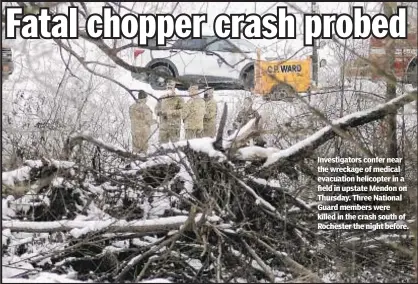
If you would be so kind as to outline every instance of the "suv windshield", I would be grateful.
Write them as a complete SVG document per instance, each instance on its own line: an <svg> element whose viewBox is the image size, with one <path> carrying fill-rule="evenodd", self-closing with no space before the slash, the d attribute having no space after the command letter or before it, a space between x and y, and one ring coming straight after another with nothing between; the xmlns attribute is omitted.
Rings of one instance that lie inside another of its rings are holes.
<svg viewBox="0 0 418 284"><path fill-rule="evenodd" d="M216 51L223 52L234 52L239 53L240 51L239 49L232 44L226 40L217 38L218 37L208 37L207 40L207 45L206 49L207 51L218 52Z"/></svg>
<svg viewBox="0 0 418 284"><path fill-rule="evenodd" d="M257 47L253 44L247 40L243 39L228 39L229 41L238 47L241 51L245 53L256 52Z"/></svg>

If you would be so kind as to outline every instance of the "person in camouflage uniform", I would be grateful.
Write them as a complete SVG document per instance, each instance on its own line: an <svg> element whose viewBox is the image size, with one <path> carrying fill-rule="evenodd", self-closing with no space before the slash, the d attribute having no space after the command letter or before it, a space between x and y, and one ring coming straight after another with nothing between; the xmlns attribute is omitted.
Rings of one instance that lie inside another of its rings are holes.
<svg viewBox="0 0 418 284"><path fill-rule="evenodd" d="M183 117L185 132L186 139L191 139L198 138L202 137L203 127L203 121L205 113L205 101L198 96L198 86L194 85L189 87L189 94L191 98L187 101L183 113Z"/></svg>
<svg viewBox="0 0 418 284"><path fill-rule="evenodd" d="M245 125L252 119L256 117L260 117L260 115L257 111L253 109L253 102L251 98L247 96L244 100L243 108L240 110L233 124L233 131L239 129Z"/></svg>
<svg viewBox="0 0 418 284"><path fill-rule="evenodd" d="M181 120L182 114L182 110L184 106L184 100L175 93L175 81L168 81L167 86L168 92L163 96L159 99L156 108L156 115L160 117L159 134L159 143L177 142L180 138Z"/></svg>
<svg viewBox="0 0 418 284"><path fill-rule="evenodd" d="M140 152L146 152L148 149L148 141L151 135L151 126L157 122L153 118L153 114L151 109L146 105L147 97L144 92L139 92L137 101L129 107L129 112L131 123L131 130L133 147L133 151L137 153Z"/></svg>
<svg viewBox="0 0 418 284"><path fill-rule="evenodd" d="M242 109L239 112L234 122L233 123L233 129L227 132L229 136L237 130L240 129L246 125L249 121L255 118L262 118L257 110L253 109L253 102L251 98L247 96L244 100L244 104ZM254 139L253 143L257 146L264 147L266 144L265 140L261 137L258 137ZM261 122L261 120L259 120L259 125Z"/></svg>
<svg viewBox="0 0 418 284"><path fill-rule="evenodd" d="M214 137L216 134L216 126L217 108L217 104L214 98L213 97L213 90L214 89L210 88L205 91L204 97L205 103L205 112L203 124L203 132L202 136L205 137Z"/></svg>

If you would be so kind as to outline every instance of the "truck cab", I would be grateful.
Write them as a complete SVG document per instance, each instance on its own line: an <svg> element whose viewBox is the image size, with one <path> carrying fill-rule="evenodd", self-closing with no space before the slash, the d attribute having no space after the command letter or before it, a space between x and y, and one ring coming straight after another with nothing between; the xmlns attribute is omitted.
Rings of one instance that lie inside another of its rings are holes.
<svg viewBox="0 0 418 284"><path fill-rule="evenodd" d="M254 79L255 85L253 92L260 95L266 100L279 101L281 100L292 101L296 94L302 93L306 93L310 91L314 91L316 88L312 81L312 58L309 56L303 59L277 60L261 60L259 55L255 65ZM323 59L319 62L318 67L324 67L327 61Z"/></svg>

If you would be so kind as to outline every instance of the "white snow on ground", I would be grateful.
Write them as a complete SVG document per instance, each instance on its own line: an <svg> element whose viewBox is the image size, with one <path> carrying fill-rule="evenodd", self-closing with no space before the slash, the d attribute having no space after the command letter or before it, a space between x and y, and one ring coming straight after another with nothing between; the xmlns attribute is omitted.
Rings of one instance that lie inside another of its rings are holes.
<svg viewBox="0 0 418 284"><path fill-rule="evenodd" d="M42 272L41 272L35 276L31 277L29 278L31 279L19 278L9 278L10 276L6 277L3 273L2 278L2 283L88 283L90 282L85 282L72 279L69 278L64 275L60 275L52 273ZM22 271L19 272L22 273Z"/></svg>
<svg viewBox="0 0 418 284"><path fill-rule="evenodd" d="M32 270L36 271L32 265L27 262L23 261L21 261L21 258L13 255L14 256L6 257L2 257L2 279L6 278L10 278Z"/></svg>

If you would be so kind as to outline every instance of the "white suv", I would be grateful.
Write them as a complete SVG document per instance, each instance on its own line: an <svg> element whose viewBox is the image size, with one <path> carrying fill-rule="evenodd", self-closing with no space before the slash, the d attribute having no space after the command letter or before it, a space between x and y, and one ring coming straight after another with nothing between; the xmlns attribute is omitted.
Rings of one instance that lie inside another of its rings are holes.
<svg viewBox="0 0 418 284"><path fill-rule="evenodd" d="M254 80L254 62L256 58L256 51L257 47L245 39L220 39L214 36L204 36L200 39L178 39L173 44L162 47L157 47L153 44L148 48L139 49L135 50L134 57L135 66L149 68L150 72L132 73L132 77L143 82L149 83L154 90L165 90L166 82L163 75L166 74L170 76L182 79L182 81L193 83L203 86L207 85L218 89L249 89L253 88ZM180 89L185 89L189 87L177 81L177 87ZM151 71L157 71L160 77Z"/></svg>

